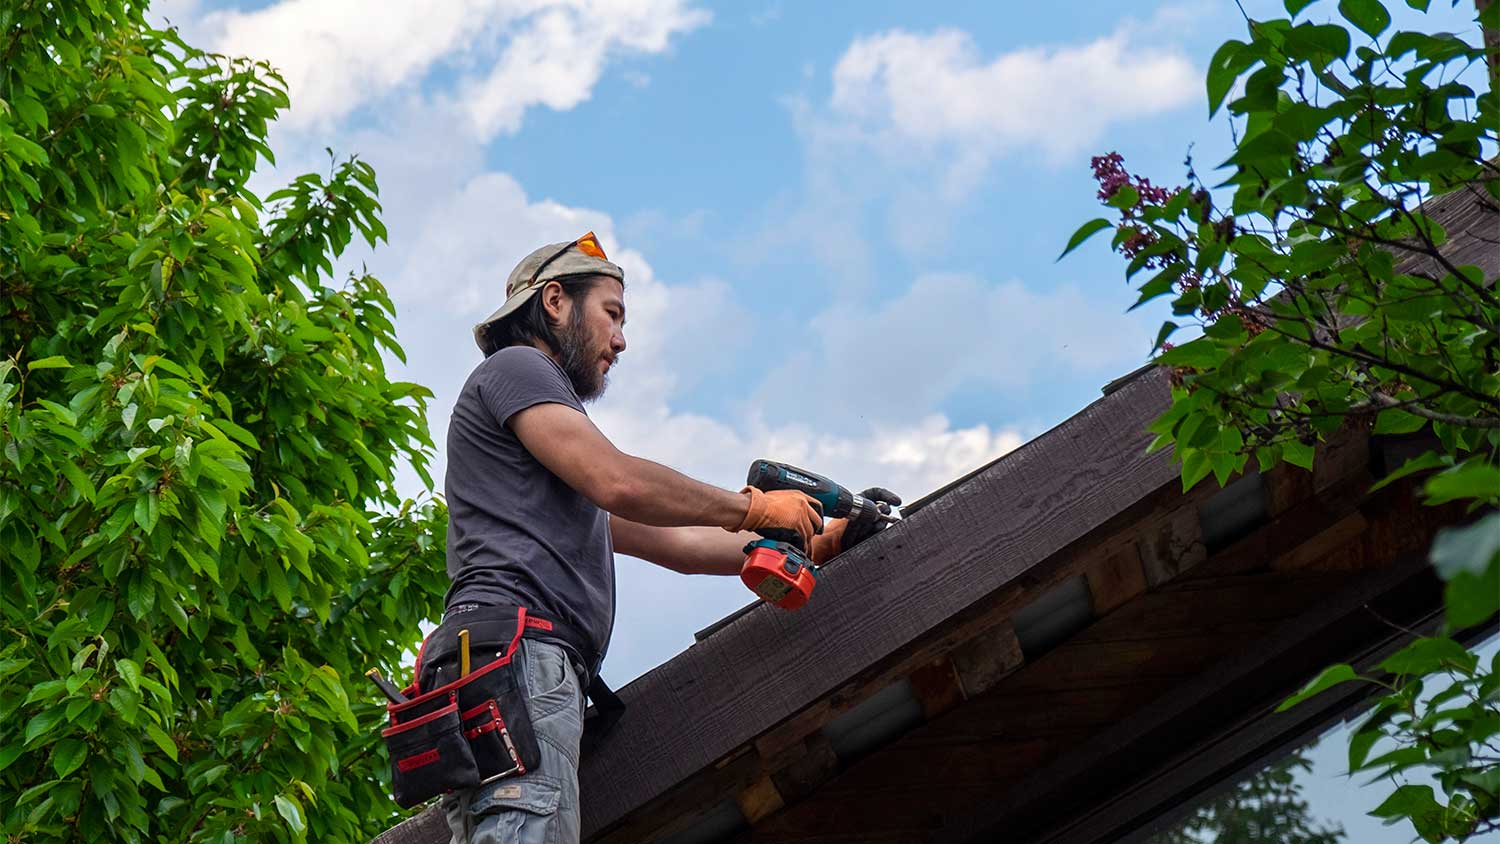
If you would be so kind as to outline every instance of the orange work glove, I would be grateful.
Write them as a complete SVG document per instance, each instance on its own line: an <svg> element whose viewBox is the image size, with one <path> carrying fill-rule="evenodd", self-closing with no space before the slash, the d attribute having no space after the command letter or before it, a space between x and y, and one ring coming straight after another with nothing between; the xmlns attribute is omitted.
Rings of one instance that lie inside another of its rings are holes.
<svg viewBox="0 0 1500 844"><path fill-rule="evenodd" d="M796 531L802 538L804 549L811 547L813 537L822 531L823 523L821 507L816 500L796 490L780 490L768 492L747 486L740 492L750 497L749 509L742 523L732 526L725 526L726 530L741 531L771 528Z"/></svg>
<svg viewBox="0 0 1500 844"><path fill-rule="evenodd" d="M842 546L845 531L848 525L848 520L843 518L830 520L825 526L822 533L813 539L809 556L815 565L823 565L844 550Z"/></svg>

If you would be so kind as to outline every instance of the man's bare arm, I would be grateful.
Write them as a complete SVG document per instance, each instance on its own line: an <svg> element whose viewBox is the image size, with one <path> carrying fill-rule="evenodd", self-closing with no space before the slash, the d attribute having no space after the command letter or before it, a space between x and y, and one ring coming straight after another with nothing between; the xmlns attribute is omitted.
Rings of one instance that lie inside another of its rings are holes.
<svg viewBox="0 0 1500 844"><path fill-rule="evenodd" d="M620 452L584 414L563 404L543 403L518 412L507 423L534 457L571 487L605 511L645 526L667 527L682 526L736 526L743 523L749 507L749 497L694 480L668 467Z"/></svg>
<svg viewBox="0 0 1500 844"><path fill-rule="evenodd" d="M643 524L613 515L610 522L614 550L619 553L640 558L677 572L687 574L738 575L745 559L743 547L759 537L752 532L729 533L713 527L658 527Z"/></svg>

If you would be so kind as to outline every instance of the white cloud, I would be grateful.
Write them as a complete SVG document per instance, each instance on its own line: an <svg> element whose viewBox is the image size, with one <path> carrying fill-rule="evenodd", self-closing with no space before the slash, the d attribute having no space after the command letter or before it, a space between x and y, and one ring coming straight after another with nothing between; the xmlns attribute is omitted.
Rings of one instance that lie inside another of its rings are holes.
<svg viewBox="0 0 1500 844"><path fill-rule="evenodd" d="M1200 76L1183 52L1158 31L1165 12L1144 23L1124 22L1114 32L1085 43L1029 46L986 56L968 33L953 28L921 33L897 29L853 40L830 71L831 92L825 101L795 96L787 101L803 147L803 185L799 195L782 204L741 249L746 257L795 247L815 256L847 292L858 292L871 272L872 252L867 239L874 232L907 256L935 256L947 249L952 232L961 229L975 194L992 186L988 175L1001 158L1057 165L1068 161L1082 166L1085 151L1096 148L1110 128L1177 109L1201 96Z"/></svg>
<svg viewBox="0 0 1500 844"><path fill-rule="evenodd" d="M255 11L218 11L205 16L197 25L216 51L267 60L285 75L295 106L283 120L290 126L326 129L358 109L441 75L447 75L436 87L481 138L519 130L525 110L536 105L565 111L588 99L608 60L620 55L662 53L673 36L707 23L709 13L688 7L687 0L450 0L440 3L357 0L282 0Z"/></svg>
<svg viewBox="0 0 1500 844"><path fill-rule="evenodd" d="M834 67L829 110L833 115L883 143L928 149L941 144L953 144L959 156L986 157L1024 146L1054 156L1089 148L1112 123L1159 113L1186 104L1199 93L1199 75L1181 52L1136 44L1126 29L1081 45L1030 47L1007 52L986 61L967 32L947 29L924 35L898 30L855 40Z"/></svg>
<svg viewBox="0 0 1500 844"><path fill-rule="evenodd" d="M1122 313L1117 301L1103 301L1068 283L1039 293L1014 280L995 283L964 274L929 274L919 277L902 295L871 305L840 303L815 319L817 342L784 359L770 374L757 397L763 403L777 398L799 408L804 417L828 425L861 417L911 425L961 386L978 384L1008 391L1086 376L1108 378L1124 361L1143 360L1152 325L1142 318ZM840 361L835 378L810 380L797 374L818 369L818 361ZM1025 408L1011 408L1008 417L1025 417Z"/></svg>

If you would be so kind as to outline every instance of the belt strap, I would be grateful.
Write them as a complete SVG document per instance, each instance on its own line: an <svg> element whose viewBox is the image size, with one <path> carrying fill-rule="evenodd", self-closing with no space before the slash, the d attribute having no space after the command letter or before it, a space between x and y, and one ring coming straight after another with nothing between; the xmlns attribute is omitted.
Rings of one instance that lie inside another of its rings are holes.
<svg viewBox="0 0 1500 844"><path fill-rule="evenodd" d="M592 677L587 690L587 695L594 705L585 716L584 730L580 745L580 754L587 754L596 749L605 737L614 727L624 712L626 705L616 693L596 674Z"/></svg>

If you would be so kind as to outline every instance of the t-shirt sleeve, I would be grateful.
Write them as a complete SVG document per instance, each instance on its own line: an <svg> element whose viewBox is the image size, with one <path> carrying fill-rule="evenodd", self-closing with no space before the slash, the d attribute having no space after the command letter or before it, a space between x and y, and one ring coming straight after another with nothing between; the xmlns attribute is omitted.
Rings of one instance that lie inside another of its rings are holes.
<svg viewBox="0 0 1500 844"><path fill-rule="evenodd" d="M537 404L548 403L562 404L583 412L583 408L567 378L554 363L539 350L527 347L509 347L496 352L491 360L486 362L477 386L481 400L500 426L504 426L515 413Z"/></svg>

